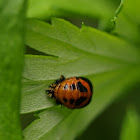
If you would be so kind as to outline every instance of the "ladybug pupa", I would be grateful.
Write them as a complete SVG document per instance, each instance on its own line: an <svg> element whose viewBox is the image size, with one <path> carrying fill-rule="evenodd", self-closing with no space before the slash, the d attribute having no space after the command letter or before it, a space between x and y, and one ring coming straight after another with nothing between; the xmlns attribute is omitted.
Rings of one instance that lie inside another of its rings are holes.
<svg viewBox="0 0 140 140"><path fill-rule="evenodd" d="M66 107L71 109L80 108L84 107L90 103L93 93L93 88L92 84L87 78L81 77L76 77L65 78L63 75L59 78L61 79L56 80L51 86L50 84L50 89L45 91L48 93L48 96L56 100L57 103L66 106Z"/></svg>

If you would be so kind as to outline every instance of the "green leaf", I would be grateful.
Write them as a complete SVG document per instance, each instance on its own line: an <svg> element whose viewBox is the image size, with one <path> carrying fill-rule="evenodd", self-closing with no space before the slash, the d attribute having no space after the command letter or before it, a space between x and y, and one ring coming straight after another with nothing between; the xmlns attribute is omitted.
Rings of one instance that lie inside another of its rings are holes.
<svg viewBox="0 0 140 140"><path fill-rule="evenodd" d="M122 1L117 11L116 12L115 16L113 22L114 20L116 27L115 25L115 30L113 32L118 35L128 40L133 43L137 44L137 46L140 42L139 38L140 34L140 27L139 29L140 21L140 15L139 17L140 9L139 10L140 1L138 0L122 0ZM119 13L118 11L119 9Z"/></svg>
<svg viewBox="0 0 140 140"><path fill-rule="evenodd" d="M27 83L23 85L22 92L23 92L22 96L21 107L21 112L19 113L27 113L36 111L44 109L55 105L55 102L52 100L48 99L45 93L45 91L49 85L50 83L50 81L47 81L41 84L39 82L38 84L36 83L31 83L25 82Z"/></svg>
<svg viewBox="0 0 140 140"><path fill-rule="evenodd" d="M57 138L59 140L59 139L64 140L66 139L71 140L75 139L77 135L79 135L84 131L91 121L92 121L106 108L118 97L124 92L126 87L131 87L133 84L138 82L140 77L139 75L139 79L137 76L139 72L140 68L133 69L129 68L125 68L127 69L122 69L115 71L105 73L96 75L91 75L87 77L93 82L94 86L94 93L93 98L91 102L87 107L80 109L74 110L70 110L64 107L59 106L55 107L53 107L44 111L39 114L39 119L36 120L24 130L23 134L24 134L25 139L40 140L47 140L45 139L53 140Z"/></svg>
<svg viewBox="0 0 140 140"><path fill-rule="evenodd" d="M26 44L35 49L42 52L60 57L65 57L65 59L77 58L77 57L81 56L81 52L84 55L91 56L95 55L101 57L101 56L109 58L116 59L123 61L129 61L130 64L131 60L133 62L139 61L139 55L138 51L134 46L123 40L105 33L90 27L84 26L83 24L82 29L80 29L66 21L62 19L57 19L53 18L52 21L52 25L46 23L38 20L34 20L32 19L28 21L27 28L26 40ZM133 57L127 57L130 56L133 55ZM64 53L69 53L68 55Z"/></svg>
<svg viewBox="0 0 140 140"><path fill-rule="evenodd" d="M38 116L39 118L33 122L23 131L25 139L30 139L34 140L39 139L66 139L71 140L76 138L76 136L83 132L92 120L94 119L104 110L127 89L127 90L138 84L140 77L139 73L140 69L139 62L140 62L139 55L139 50L134 46L123 40L105 33L89 27L83 26L82 29L77 28L65 20L53 18L51 25L41 21L31 19L27 21L26 43L28 46L40 52L44 52L44 55L26 55L25 60L25 64L22 96L21 113L38 112L36 111L44 110ZM87 107L78 110L70 110L64 107L56 106L53 100L49 99L45 93L45 91L52 82L60 77L61 73L67 77L75 76L84 76L91 80L94 86L94 94L93 99Z"/></svg>
<svg viewBox="0 0 140 140"><path fill-rule="evenodd" d="M54 105L52 101L45 96L45 91L48 87L54 80L59 78L61 74L65 75L66 77L75 76L82 76L95 75L101 73L119 69L124 68L130 66L135 66L139 61L139 53L135 47L124 41L92 28L84 26L80 30L68 22L64 20L58 19L52 19L52 25L46 23L38 20L29 20L27 25L26 44L34 49L44 53L46 56L36 55L26 55L25 60L25 64L24 77L26 80L24 81L22 98L21 109L21 113L27 113L36 111L41 110ZM52 55L48 57L47 55Z"/></svg>
<svg viewBox="0 0 140 140"><path fill-rule="evenodd" d="M19 103L20 99L21 81L22 70L23 66L24 52L24 47L23 32L25 20L25 4L24 0L7 0L5 1L0 1L0 18L1 16L0 23L0 61L1 59L0 68L0 139L3 140L20 140L22 139L21 132L19 116Z"/></svg>
<svg viewBox="0 0 140 140"><path fill-rule="evenodd" d="M130 109L130 111L129 109L123 123L122 128L120 139L121 140L128 140L128 139L132 140L130 139L134 140L138 140L140 139L139 135L140 137L139 133L140 125L140 121L139 117L140 118L138 114L134 109Z"/></svg>

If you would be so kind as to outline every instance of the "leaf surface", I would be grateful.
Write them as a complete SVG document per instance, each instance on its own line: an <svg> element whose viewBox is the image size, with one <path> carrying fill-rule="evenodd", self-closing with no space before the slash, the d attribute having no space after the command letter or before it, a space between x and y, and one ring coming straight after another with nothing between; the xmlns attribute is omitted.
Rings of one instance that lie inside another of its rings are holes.
<svg viewBox="0 0 140 140"><path fill-rule="evenodd" d="M93 98L91 102L87 107L80 109L74 110L70 110L64 107L59 106L50 108L44 111L39 114L39 118L30 125L24 130L24 133L25 139L29 139L32 137L33 140L37 140L35 139L42 140L49 139L51 140L56 139L60 140L61 139L66 139L70 140L75 139L75 137L84 131L91 121L92 121L107 107L118 97L122 94L125 89L125 87L131 87L133 83L137 83L138 81L137 76L139 69L132 69L126 72L126 69L122 69L124 70L114 71L110 72L101 74L94 76L89 76L95 87L94 92ZM49 113L53 111L53 114ZM51 115L50 117L48 116Z"/></svg>
<svg viewBox="0 0 140 140"><path fill-rule="evenodd" d="M26 44L32 48L38 51L43 52L47 56L35 55L26 55L25 60L25 64L24 77L26 80L25 87L23 87L22 101L21 108L21 113L26 113L35 111L40 110L53 105L46 97L45 93L45 89L47 89L49 84L50 84L56 79L63 75L67 77L75 76L84 76L93 75L126 67L130 65L137 65L139 58L137 49L130 44L124 41L112 36L89 27L84 26L81 30L77 28L68 22L60 19L53 19L52 25L36 20L28 20L26 39ZM24 90L24 88L29 88L31 91ZM36 91L37 86L42 87ZM45 99L39 104L40 99ZM130 55L132 57L126 57ZM36 94L41 93L37 96Z"/></svg>
<svg viewBox="0 0 140 140"><path fill-rule="evenodd" d="M37 112L43 110L38 116L39 118L29 125L24 131L24 136L27 140L32 138L32 140L41 139L39 140L46 139L66 139L71 140L84 131L91 121L94 119L114 101L127 89L132 87L138 84L140 75L139 74L140 67L139 66L139 51L135 46L121 39L84 25L81 29L78 28L66 21L61 19L54 18L51 25L41 21L32 19L28 20L26 36L26 44L33 49L44 53L44 55L26 55L25 60L25 64L22 99L21 113ZM94 84L94 93L92 102L86 107L78 110L70 110L64 107L57 106L52 100L47 97L45 91L52 82L59 78L62 73L65 77L78 76L83 76L88 78Z"/></svg>

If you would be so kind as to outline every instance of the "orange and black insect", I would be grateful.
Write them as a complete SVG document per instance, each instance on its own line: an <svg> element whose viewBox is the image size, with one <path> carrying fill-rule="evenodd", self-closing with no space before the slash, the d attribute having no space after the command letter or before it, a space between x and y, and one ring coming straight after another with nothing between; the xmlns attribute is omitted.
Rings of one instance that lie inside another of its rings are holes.
<svg viewBox="0 0 140 140"><path fill-rule="evenodd" d="M50 89L45 91L47 92L49 97L51 97L55 99L57 103L62 104L68 108L73 109L77 108L81 108L87 105L88 105L91 100L91 99L93 92L93 88L92 84L87 78L81 77L72 77L65 79L65 77L63 76L61 76L60 79L56 80L51 86L50 84Z"/></svg>

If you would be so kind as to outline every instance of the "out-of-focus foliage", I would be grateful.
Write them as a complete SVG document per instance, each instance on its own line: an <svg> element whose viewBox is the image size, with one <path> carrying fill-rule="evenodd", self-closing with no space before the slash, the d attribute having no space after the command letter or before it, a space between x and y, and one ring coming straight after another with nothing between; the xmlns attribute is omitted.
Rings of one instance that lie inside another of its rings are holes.
<svg viewBox="0 0 140 140"><path fill-rule="evenodd" d="M119 4L119 2L117 1L109 0L105 1L101 0L80 0L43 0L37 1L39 0L29 0L28 3L28 9L27 16L30 18L34 18L45 19L45 20L50 18L53 16L65 16L71 15L75 16L77 15L84 16L101 19L109 18L109 17L113 16L114 13L112 12L115 12L115 8L117 8L117 4Z"/></svg>
<svg viewBox="0 0 140 140"><path fill-rule="evenodd" d="M116 13L115 18L115 22L116 22L115 26L114 33L121 37L122 37L127 40L137 45L139 45L140 43L140 38L139 40L140 32L140 17L139 12L140 14L140 8L138 6L140 5L140 1L138 0L122 0L122 1L119 8Z"/></svg>
<svg viewBox="0 0 140 140"><path fill-rule="evenodd" d="M140 126L140 120L139 116L135 111L131 109L132 110L128 110L128 112L125 118L123 123L122 130L120 138L120 140L139 140L140 138L140 132L139 134Z"/></svg>
<svg viewBox="0 0 140 140"><path fill-rule="evenodd" d="M24 51L23 46L24 48L24 43L23 36L24 32L23 30L25 23L25 13L24 9L25 7L24 0L12 0L7 0L5 1L0 1L0 140L20 140L22 139L19 118L19 110L21 83L21 78L23 67Z"/></svg>
<svg viewBox="0 0 140 140"><path fill-rule="evenodd" d="M101 0L38 0L29 0L28 3L28 9L27 16L30 18L35 18L45 20L49 20L53 17L64 17L70 19L76 18L74 19L76 19L80 17L84 17L84 19L97 19L99 23L98 26L101 29L105 30L109 30L112 28L110 20L113 18L114 13L117 8L119 4L120 0L105 0L107 1Z"/></svg>

